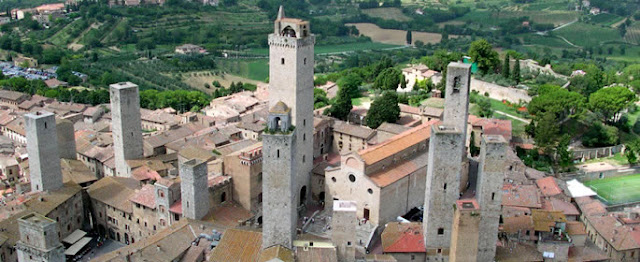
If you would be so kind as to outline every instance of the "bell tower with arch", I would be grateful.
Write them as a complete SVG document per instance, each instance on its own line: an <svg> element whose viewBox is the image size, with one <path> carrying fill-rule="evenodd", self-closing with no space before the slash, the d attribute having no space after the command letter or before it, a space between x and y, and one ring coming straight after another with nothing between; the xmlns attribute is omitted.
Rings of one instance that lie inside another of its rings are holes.
<svg viewBox="0 0 640 262"><path fill-rule="evenodd" d="M294 18L285 17L284 10L281 6L274 24L274 32L268 36L268 43L270 47L269 62L270 69L269 78L269 108L275 107L280 100L290 108L291 120L290 124L296 128L295 134L297 142L295 160L299 164L295 171L297 184L296 202L300 205L306 203L310 195L310 187L313 158L313 102L314 52L315 36L311 34L309 22Z"/></svg>

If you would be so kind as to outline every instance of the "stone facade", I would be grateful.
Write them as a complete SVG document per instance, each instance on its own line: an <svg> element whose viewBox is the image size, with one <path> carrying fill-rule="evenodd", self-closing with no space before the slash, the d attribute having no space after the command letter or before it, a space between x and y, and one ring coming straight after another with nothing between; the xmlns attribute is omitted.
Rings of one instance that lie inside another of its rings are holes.
<svg viewBox="0 0 640 262"><path fill-rule="evenodd" d="M210 207L210 203L208 187L207 170L207 164L200 160L194 159L186 162L180 166L182 209L183 216L192 219L202 219L208 212Z"/></svg>
<svg viewBox="0 0 640 262"><path fill-rule="evenodd" d="M313 152L313 126L314 52L315 36L310 33L309 22L291 18L285 18L281 8L274 23L274 33L269 35L268 42L270 49L269 57L270 69L269 77L270 81L269 88L269 109L281 101L291 108L292 123L295 127L297 145L295 157L296 169L291 173L296 174L297 187L295 196L296 203L305 203L311 191L310 186Z"/></svg>
<svg viewBox="0 0 640 262"><path fill-rule="evenodd" d="M336 246L337 250L338 261L351 262L355 261L355 248L357 219L356 215L357 205L355 201L334 201L333 203L332 230L331 242Z"/></svg>
<svg viewBox="0 0 640 262"><path fill-rule="evenodd" d="M489 261L495 258L496 251L496 243L498 239L498 230L500 218L502 201L502 190L506 167L508 144L504 137L497 135L484 135L482 139L476 191L477 199L481 209L480 234L480 239L478 247L478 261Z"/></svg>
<svg viewBox="0 0 640 262"><path fill-rule="evenodd" d="M58 119L56 124L57 134L57 141L59 150L59 154L61 158L68 159L76 159L77 156L75 139L74 126L72 122L68 120L64 119Z"/></svg>
<svg viewBox="0 0 640 262"><path fill-rule="evenodd" d="M452 125L462 132L465 139L467 136L467 122L469 107L470 77L471 64L452 62L447 66L447 75L445 103L443 118L443 123L446 125Z"/></svg>
<svg viewBox="0 0 640 262"><path fill-rule="evenodd" d="M139 159L143 157L143 143L141 125L141 119L139 97L138 86L130 82L124 82L110 85L111 110L112 122L112 129L114 149L114 154L116 170L116 176L129 177L131 173L125 160Z"/></svg>
<svg viewBox="0 0 640 262"><path fill-rule="evenodd" d="M36 213L32 213L18 219L20 238L16 245L16 249L18 254L18 261L23 262L39 262L43 261L50 262L61 262L66 261L64 253L64 247L60 241L58 231L57 223L53 220Z"/></svg>
<svg viewBox="0 0 640 262"><path fill-rule="evenodd" d="M29 165L32 191L45 191L56 190L62 187L63 183L57 139L55 114L48 112L38 112L25 115L25 121L27 137L27 150L29 154Z"/></svg>
<svg viewBox="0 0 640 262"><path fill-rule="evenodd" d="M296 170L298 170L298 162L296 161L297 151L297 140L296 130L288 132L279 132L271 133L272 130L281 130L281 126L273 126L274 122L269 122L268 129L270 131L263 134L263 157L264 161L263 168L263 182L262 186L263 196L263 220L262 249L277 245L281 245L288 248L292 248L294 238L296 233L297 217L297 204L296 200L297 182ZM282 123L288 123L288 121L282 121Z"/></svg>
<svg viewBox="0 0 640 262"><path fill-rule="evenodd" d="M240 204L244 208L252 212L256 213L261 209L262 199L262 174L263 164L262 143L257 143L241 150L225 156L224 161L224 174L232 177L233 191L232 195L234 200Z"/></svg>
<svg viewBox="0 0 640 262"><path fill-rule="evenodd" d="M450 262L481 261L493 261L493 257L488 260L479 259L478 254L478 250L479 240L478 235L481 229L480 228L481 213L477 201L474 199L465 199L456 201L456 209L453 221L451 241Z"/></svg>
<svg viewBox="0 0 640 262"><path fill-rule="evenodd" d="M452 226L451 219L454 214L454 205L459 198L460 178L462 171L462 166L458 160L462 159L462 155L464 148L464 136L462 131L453 126L448 126L440 125L438 126L432 126L429 148L424 208L423 228L428 258L439 260L443 258L448 258L451 239L451 230Z"/></svg>

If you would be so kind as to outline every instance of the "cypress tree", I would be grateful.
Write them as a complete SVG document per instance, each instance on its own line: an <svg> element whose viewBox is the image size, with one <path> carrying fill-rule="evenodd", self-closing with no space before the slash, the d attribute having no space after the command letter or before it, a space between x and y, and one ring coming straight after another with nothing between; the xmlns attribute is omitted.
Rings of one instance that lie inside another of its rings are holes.
<svg viewBox="0 0 640 262"><path fill-rule="evenodd" d="M510 57L509 54L506 54L504 60L502 71L502 74L504 78L509 78L511 74L510 73L510 65L509 61Z"/></svg>

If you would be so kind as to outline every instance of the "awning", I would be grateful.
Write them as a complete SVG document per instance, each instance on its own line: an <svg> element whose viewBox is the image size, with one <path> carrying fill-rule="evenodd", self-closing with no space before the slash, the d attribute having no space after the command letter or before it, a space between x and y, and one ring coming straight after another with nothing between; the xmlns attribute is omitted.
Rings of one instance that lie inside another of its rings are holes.
<svg viewBox="0 0 640 262"><path fill-rule="evenodd" d="M70 256L74 256L81 250L90 242L92 238L90 237L85 237L83 238L74 244L65 251L65 255Z"/></svg>
<svg viewBox="0 0 640 262"><path fill-rule="evenodd" d="M87 233L79 229L78 229L73 232L73 233L69 235L61 241L64 243L71 245L75 243L84 237Z"/></svg>
<svg viewBox="0 0 640 262"><path fill-rule="evenodd" d="M597 193L582 183L575 179L566 182L567 186L570 193L573 198L589 196L593 196L597 195Z"/></svg>

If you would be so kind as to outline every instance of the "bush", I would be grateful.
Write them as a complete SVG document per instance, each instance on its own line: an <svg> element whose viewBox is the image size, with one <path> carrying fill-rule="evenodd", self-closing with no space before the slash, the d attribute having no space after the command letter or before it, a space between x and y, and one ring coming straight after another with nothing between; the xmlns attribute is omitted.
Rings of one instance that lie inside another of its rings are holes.
<svg viewBox="0 0 640 262"><path fill-rule="evenodd" d="M596 122L583 136L582 140L583 145L589 147L599 147L612 146L617 144L619 139L618 134L618 129L615 127L603 125L602 123Z"/></svg>
<svg viewBox="0 0 640 262"><path fill-rule="evenodd" d="M640 134L640 122L639 120L635 120L637 121L635 122L632 129L634 133L639 134Z"/></svg>

